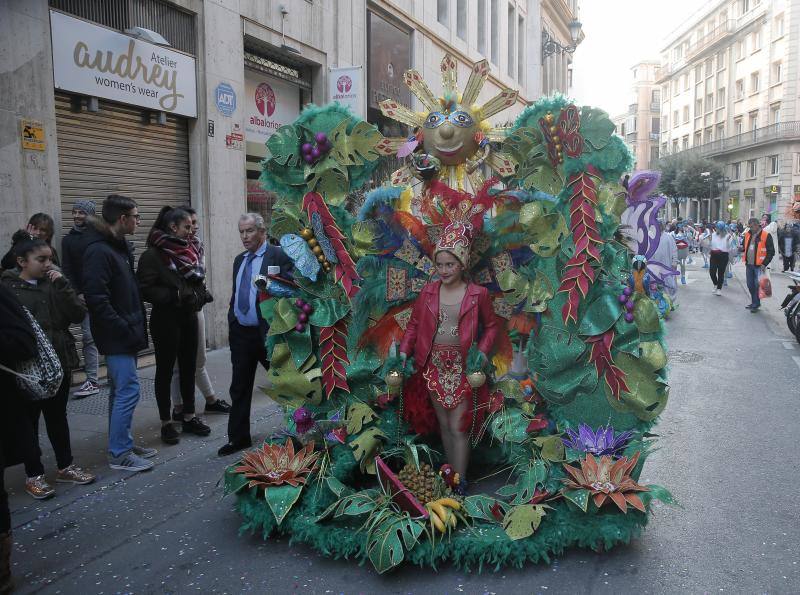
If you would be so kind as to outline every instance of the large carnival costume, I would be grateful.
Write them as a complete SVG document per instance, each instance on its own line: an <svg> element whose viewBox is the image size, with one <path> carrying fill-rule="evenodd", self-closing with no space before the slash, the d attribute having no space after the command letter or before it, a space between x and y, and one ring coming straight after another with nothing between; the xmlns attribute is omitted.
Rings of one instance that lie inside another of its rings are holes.
<svg viewBox="0 0 800 595"><path fill-rule="evenodd" d="M462 94L458 92L455 60L447 55L441 63L443 94L437 98L416 70L405 72L404 79L426 110L418 113L389 99L381 104L383 113L414 129L407 138L387 138L340 106L307 107L295 123L279 130L268 140L262 185L278 194L270 230L296 265L293 282L277 277L262 280L261 314L272 321L267 342L272 364L265 393L286 409L286 434L247 453L225 473L226 492L235 494L245 530L288 534L330 556L368 559L380 573L407 561L421 565L451 560L463 568L499 567L547 559L573 545L600 549L631 540L646 524L654 499L671 501L665 488L637 483L645 460L653 445L650 429L667 402L666 353L658 310L649 296L626 290L632 258L618 231L628 192L618 183L632 159L605 112L553 97L528 106L510 129L494 129L487 120L515 102L517 93L507 89L481 105L476 104L489 67L485 60L474 65ZM455 497L452 469L433 470L443 461L421 434L436 430L427 394L470 401L469 432L476 443L473 466L506 470L509 482L494 493L481 493L478 481L468 497ZM458 313L457 329L441 320L434 261L437 246L462 257L472 279ZM369 192L354 218L345 197L368 181L382 154L406 159L387 184ZM434 349L438 329L458 337L448 351ZM413 358L398 355L414 342ZM481 172L489 169L497 176L485 181Z"/></svg>

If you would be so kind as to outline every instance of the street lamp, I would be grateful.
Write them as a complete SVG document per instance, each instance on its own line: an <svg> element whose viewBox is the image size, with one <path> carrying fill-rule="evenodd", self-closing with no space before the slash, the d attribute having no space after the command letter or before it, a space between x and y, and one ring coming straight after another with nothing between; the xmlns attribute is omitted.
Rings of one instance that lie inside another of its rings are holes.
<svg viewBox="0 0 800 595"><path fill-rule="evenodd" d="M567 53L572 54L577 47L580 34L582 27L582 23L574 17L568 26L572 42L569 46L564 46L554 39L545 28L542 32L542 60L558 52L562 54Z"/></svg>

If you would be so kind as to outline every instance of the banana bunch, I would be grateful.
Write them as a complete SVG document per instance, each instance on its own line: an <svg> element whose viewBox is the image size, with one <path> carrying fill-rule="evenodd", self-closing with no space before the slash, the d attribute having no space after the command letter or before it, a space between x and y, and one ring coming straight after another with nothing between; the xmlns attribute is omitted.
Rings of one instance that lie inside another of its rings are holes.
<svg viewBox="0 0 800 595"><path fill-rule="evenodd" d="M433 527L441 533L445 532L449 526L451 529L456 527L457 521L455 511L461 510L461 504L456 500L452 498L441 498L434 501L428 502L425 506L429 513L431 523Z"/></svg>

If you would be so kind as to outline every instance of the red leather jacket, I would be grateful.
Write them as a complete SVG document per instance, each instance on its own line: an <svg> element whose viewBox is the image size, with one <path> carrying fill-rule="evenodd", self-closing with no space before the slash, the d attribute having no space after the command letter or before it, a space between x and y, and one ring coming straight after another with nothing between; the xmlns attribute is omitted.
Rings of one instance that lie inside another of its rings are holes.
<svg viewBox="0 0 800 595"><path fill-rule="evenodd" d="M493 346L498 330L498 325L490 297L486 288L469 282L459 313L459 334L461 351L465 362L470 346L477 341L478 348L488 357ZM432 348L438 325L439 301L441 281L427 283L416 299L413 310L400 346L400 352L414 357L416 366L419 370L426 364Z"/></svg>

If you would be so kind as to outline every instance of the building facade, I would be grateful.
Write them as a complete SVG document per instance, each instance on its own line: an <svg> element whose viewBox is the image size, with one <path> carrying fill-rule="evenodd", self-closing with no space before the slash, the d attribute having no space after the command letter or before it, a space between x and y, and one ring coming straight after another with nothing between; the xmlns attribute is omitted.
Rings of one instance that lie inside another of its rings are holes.
<svg viewBox="0 0 800 595"><path fill-rule="evenodd" d="M660 69L660 61L642 61L631 68L632 77L631 100L627 111L612 118L618 134L622 137L634 156L635 160L634 170L645 170L654 167L659 158L660 145L661 105L661 87L656 83Z"/></svg>
<svg viewBox="0 0 800 595"><path fill-rule="evenodd" d="M376 107L379 101L389 97L418 108L402 82L402 72L413 66L428 80L438 80L440 59L449 52L458 59L460 80L466 81L469 64L487 58L492 71L479 99L484 101L506 86L519 90L518 104L496 116L509 124L524 107L542 94L542 26L549 23L567 48L569 31L558 23L576 21L577 2L527 0L292 0L282 4L257 0L0 0L0 29L3 46L0 63L0 196L5 216L0 221L0 245L8 246L11 236L35 211L53 214L57 224L56 246L71 225L71 207L76 199L101 200L111 192L130 196L139 202L142 221L134 242L139 253L160 206L190 204L200 215L206 252L209 287L216 300L207 306L207 336L210 347L227 344L226 315L233 258L241 249L236 227L239 215L247 210L269 214L272 198L257 184L266 139L281 126L294 120L307 103L323 104L333 99L348 104L354 113L380 126L388 134L395 133ZM547 74L551 90L568 91L565 63L557 75ZM556 19L553 11L568 10Z"/></svg>
<svg viewBox="0 0 800 595"><path fill-rule="evenodd" d="M670 41L663 51L660 78L662 105L660 154L674 156L700 156L712 159L724 167L725 175L717 197L692 198L681 207L681 215L698 219L735 218L746 219L767 212L782 220L793 197L800 194L800 114L798 110L798 52L800 48L800 3L796 0L718 0L697 13Z"/></svg>

